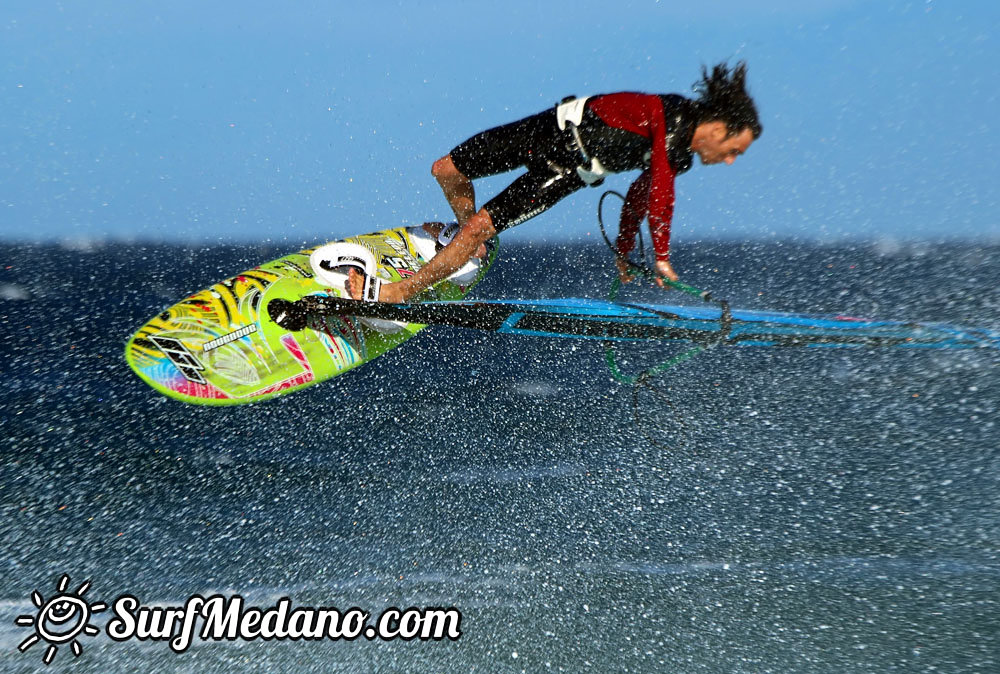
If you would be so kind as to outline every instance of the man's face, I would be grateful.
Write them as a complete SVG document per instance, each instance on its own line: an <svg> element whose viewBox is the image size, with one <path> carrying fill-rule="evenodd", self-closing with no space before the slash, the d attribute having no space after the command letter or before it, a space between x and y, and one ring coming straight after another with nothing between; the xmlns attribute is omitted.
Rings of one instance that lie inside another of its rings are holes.
<svg viewBox="0 0 1000 674"><path fill-rule="evenodd" d="M706 165L724 163L728 165L733 164L737 157L746 152L753 141L753 136L749 127L734 135L729 135L724 122L709 122L702 125L697 129L691 145L691 150L698 154L702 164Z"/></svg>

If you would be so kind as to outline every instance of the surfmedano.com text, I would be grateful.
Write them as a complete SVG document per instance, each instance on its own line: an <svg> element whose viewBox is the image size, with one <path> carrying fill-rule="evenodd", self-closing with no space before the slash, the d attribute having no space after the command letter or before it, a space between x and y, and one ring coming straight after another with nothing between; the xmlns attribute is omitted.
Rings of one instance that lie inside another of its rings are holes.
<svg viewBox="0 0 1000 674"><path fill-rule="evenodd" d="M361 637L370 640L457 640L460 636L461 613L456 608L389 608L382 611L374 622L369 622L370 614L356 607L343 611L333 608L292 607L291 599L284 597L268 608L246 606L242 596L190 596L182 607L145 606L133 595L121 595L111 606L114 615L106 624L106 632L113 640L167 641L171 649L179 654L186 651L196 637L202 641L269 640L319 641L324 639L351 641Z"/></svg>

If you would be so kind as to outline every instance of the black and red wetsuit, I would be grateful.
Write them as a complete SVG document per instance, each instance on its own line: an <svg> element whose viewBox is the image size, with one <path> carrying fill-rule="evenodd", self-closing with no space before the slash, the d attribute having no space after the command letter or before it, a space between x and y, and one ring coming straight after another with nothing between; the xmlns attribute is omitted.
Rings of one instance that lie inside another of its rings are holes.
<svg viewBox="0 0 1000 674"><path fill-rule="evenodd" d="M588 158L596 158L606 172L644 171L629 188L619 230L618 251L626 255L632 250L641 220L648 216L657 259L669 259L670 226L674 204L674 178L690 168L692 161L690 145L695 125L695 114L692 102L680 95L658 95L624 92L588 97L576 128L583 152L571 127L560 129L555 108L524 119L477 134L451 151L456 168L469 178L474 179L523 167L528 170L497 196L484 205L498 231L514 226L546 210L569 194L587 185L577 169L591 169Z"/></svg>

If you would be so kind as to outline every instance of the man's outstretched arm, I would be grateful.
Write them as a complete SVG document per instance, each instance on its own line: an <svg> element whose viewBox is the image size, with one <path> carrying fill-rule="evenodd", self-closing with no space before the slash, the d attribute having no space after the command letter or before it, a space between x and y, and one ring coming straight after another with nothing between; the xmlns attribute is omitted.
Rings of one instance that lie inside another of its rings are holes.
<svg viewBox="0 0 1000 674"><path fill-rule="evenodd" d="M449 276L464 266L496 232L489 214L482 208L478 213L470 218L460 228L453 239L411 277L395 283L382 284L378 301L394 303L404 303L415 295L439 281ZM348 289L352 299L362 299L364 280L361 274L352 269L349 276Z"/></svg>

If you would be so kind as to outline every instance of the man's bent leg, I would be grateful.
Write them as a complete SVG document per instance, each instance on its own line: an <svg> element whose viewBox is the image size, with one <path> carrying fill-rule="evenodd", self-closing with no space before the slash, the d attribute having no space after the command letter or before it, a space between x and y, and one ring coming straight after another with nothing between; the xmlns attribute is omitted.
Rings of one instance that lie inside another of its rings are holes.
<svg viewBox="0 0 1000 674"><path fill-rule="evenodd" d="M445 197L456 216L459 224L463 225L475 214L475 195L472 181L457 169L450 154L436 161L432 166L432 174L440 185Z"/></svg>
<svg viewBox="0 0 1000 674"><path fill-rule="evenodd" d="M542 153L554 143L558 146L561 136L556 121L554 108L541 113L478 133L452 149L449 154L436 161L432 167L432 173L440 185L449 204L461 226L477 214L472 180L508 172L527 165L535 154ZM497 227L503 230L503 222Z"/></svg>

